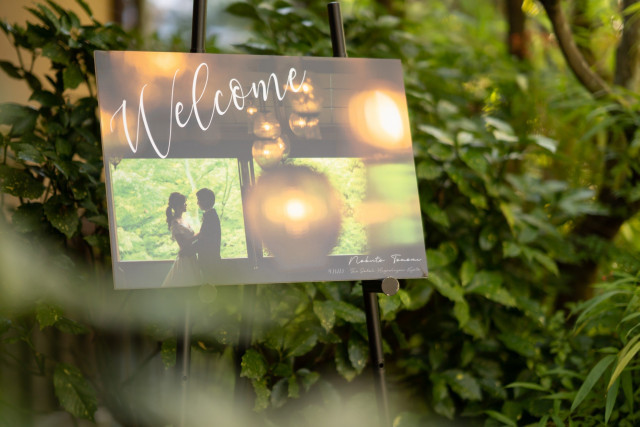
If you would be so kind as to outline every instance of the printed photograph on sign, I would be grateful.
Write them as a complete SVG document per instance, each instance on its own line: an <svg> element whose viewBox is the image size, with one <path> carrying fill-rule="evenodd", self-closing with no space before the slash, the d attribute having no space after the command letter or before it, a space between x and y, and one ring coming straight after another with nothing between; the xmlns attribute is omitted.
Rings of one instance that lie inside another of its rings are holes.
<svg viewBox="0 0 640 427"><path fill-rule="evenodd" d="M219 284L273 283L426 277L427 265L401 64L396 60L131 52L96 52L96 66L115 287L121 289L196 286L204 283Z"/></svg>

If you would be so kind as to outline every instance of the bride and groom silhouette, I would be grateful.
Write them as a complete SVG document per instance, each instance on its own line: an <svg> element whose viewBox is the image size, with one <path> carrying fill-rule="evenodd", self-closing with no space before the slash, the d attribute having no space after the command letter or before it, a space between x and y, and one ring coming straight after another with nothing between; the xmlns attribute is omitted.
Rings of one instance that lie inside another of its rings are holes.
<svg viewBox="0 0 640 427"><path fill-rule="evenodd" d="M207 188L202 188L196 194L198 205L203 212L202 222L200 230L197 234L182 217L187 210L187 198L183 194L176 192L170 194L166 211L167 223L173 239L177 242L180 249L172 267L161 286L166 287L192 286L208 282L214 275L221 259L220 253L221 243L221 229L220 220L215 208L215 193Z"/></svg>

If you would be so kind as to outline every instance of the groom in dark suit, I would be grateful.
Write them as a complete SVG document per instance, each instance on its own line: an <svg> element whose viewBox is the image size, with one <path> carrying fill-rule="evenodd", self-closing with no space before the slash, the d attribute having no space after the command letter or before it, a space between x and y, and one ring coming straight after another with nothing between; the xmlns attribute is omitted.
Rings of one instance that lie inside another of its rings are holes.
<svg viewBox="0 0 640 427"><path fill-rule="evenodd" d="M203 274L205 282L209 281L216 273L216 269L219 265L221 244L221 227L219 217L214 207L215 201L215 195L213 191L207 188L202 188L196 194L198 205L201 210L204 211L201 227L196 240L194 243L194 247L198 255L198 264Z"/></svg>

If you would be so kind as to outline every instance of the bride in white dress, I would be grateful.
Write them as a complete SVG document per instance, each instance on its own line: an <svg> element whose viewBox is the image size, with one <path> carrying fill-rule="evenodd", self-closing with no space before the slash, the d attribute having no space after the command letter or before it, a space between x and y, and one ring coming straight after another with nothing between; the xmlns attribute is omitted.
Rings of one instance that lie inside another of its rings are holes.
<svg viewBox="0 0 640 427"><path fill-rule="evenodd" d="M187 222L181 217L187 211L186 197L180 193L175 192L170 195L166 212L167 220L167 224L173 239L177 242L180 249L172 267L164 281L161 287L181 287L198 285L202 282L199 268L197 264L197 255L195 250L192 245L196 237L194 232Z"/></svg>

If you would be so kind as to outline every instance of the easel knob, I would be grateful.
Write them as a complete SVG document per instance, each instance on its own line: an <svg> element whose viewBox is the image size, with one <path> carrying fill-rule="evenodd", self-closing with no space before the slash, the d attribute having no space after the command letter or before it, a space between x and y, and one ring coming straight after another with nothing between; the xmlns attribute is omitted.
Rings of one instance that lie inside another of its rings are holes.
<svg viewBox="0 0 640 427"><path fill-rule="evenodd" d="M362 285L365 292L374 293L382 293L388 296L394 295L398 292L399 288L399 282L396 278L388 277L382 280L370 280L364 281Z"/></svg>

